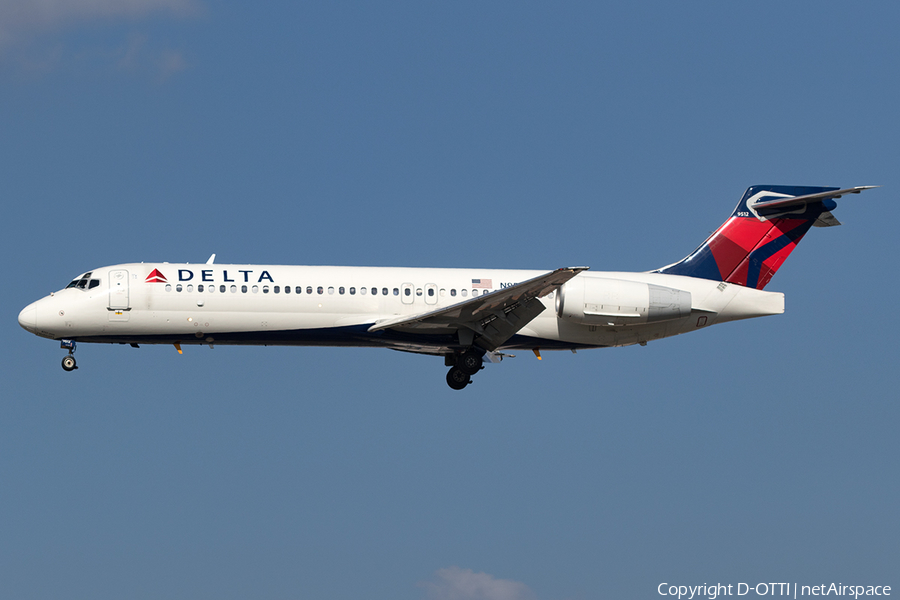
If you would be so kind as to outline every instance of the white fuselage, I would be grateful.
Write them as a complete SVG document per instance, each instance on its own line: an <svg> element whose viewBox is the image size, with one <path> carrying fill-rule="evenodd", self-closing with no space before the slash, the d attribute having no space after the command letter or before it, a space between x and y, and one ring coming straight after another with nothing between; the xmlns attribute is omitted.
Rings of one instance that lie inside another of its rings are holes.
<svg viewBox="0 0 900 600"><path fill-rule="evenodd" d="M407 315L411 316L463 302L540 275L544 271L466 269L139 263L97 268L88 275L98 283L63 289L27 306L18 319L25 329L46 338L109 343L247 344L378 346L440 354L460 343L452 332L368 331L376 322ZM685 317L649 323L610 322L587 324L558 316L555 291L539 299L546 309L503 344L502 348L566 349L631 345L693 331L716 323L784 312L783 295L711 280L655 273L581 272L576 278L646 283L689 293L690 311Z"/></svg>

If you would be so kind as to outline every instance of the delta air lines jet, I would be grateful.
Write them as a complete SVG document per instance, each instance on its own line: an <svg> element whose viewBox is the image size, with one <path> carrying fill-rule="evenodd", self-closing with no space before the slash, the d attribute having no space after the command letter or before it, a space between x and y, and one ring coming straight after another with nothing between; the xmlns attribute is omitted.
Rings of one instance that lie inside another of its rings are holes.
<svg viewBox="0 0 900 600"><path fill-rule="evenodd" d="M828 227L840 224L831 212L837 205L834 199L876 186L841 189L826 187L753 186L746 191L732 215L700 247L679 262L648 272L594 272L585 267L568 267L551 271L214 264L214 254L206 264L138 263L96 268L79 276L64 288L25 307L17 319L23 328L39 336L60 341L68 353L61 362L66 371L76 370L75 343L171 344L181 353L184 344L347 346L381 347L443 357L449 370L446 380L452 389L464 389L487 360L498 362L511 350L532 350L539 359L541 350L571 350L640 344L705 328L718 323L783 313L784 295L762 290L811 226Z"/></svg>

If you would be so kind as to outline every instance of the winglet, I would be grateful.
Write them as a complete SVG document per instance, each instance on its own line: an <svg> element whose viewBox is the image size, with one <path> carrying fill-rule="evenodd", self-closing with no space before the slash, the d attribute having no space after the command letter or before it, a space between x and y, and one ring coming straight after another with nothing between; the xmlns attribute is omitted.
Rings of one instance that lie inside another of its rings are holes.
<svg viewBox="0 0 900 600"><path fill-rule="evenodd" d="M216 255L217 254L213 253L206 262L206 264L214 264L214 262Z"/></svg>

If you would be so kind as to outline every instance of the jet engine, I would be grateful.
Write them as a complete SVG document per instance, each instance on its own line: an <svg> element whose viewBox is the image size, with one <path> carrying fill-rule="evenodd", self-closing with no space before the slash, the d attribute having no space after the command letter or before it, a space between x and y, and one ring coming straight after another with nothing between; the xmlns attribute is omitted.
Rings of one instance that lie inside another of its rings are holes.
<svg viewBox="0 0 900 600"><path fill-rule="evenodd" d="M558 317L586 325L598 325L605 326L639 324L671 320L690 316L692 299L690 292L647 283L603 278L590 278L582 276L571 279L560 289L556 299L556 308Z"/></svg>

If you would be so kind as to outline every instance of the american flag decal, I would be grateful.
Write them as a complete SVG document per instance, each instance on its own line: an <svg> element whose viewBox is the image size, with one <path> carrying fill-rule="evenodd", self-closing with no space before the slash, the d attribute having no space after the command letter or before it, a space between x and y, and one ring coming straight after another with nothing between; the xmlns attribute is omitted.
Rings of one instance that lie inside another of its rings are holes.
<svg viewBox="0 0 900 600"><path fill-rule="evenodd" d="M472 279L472 287L475 288L492 289L492 279Z"/></svg>

